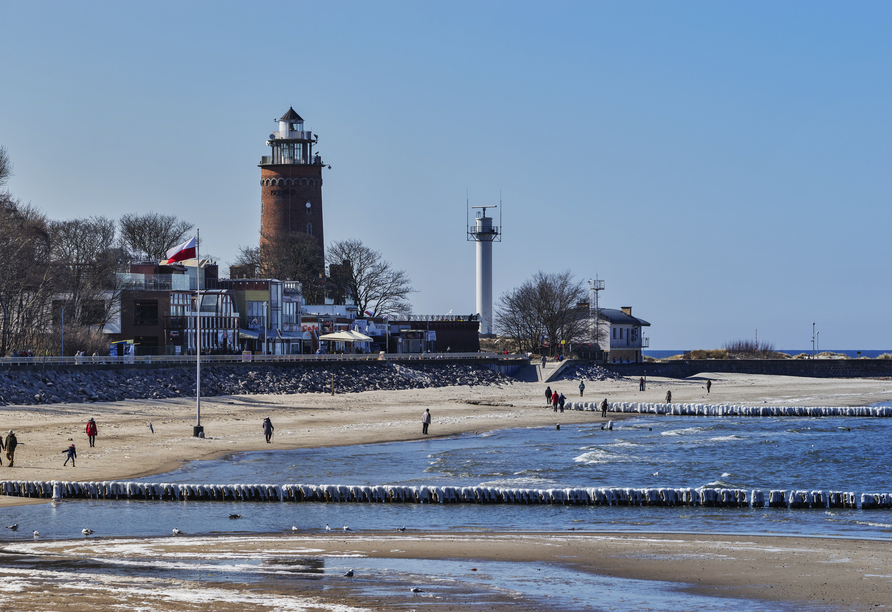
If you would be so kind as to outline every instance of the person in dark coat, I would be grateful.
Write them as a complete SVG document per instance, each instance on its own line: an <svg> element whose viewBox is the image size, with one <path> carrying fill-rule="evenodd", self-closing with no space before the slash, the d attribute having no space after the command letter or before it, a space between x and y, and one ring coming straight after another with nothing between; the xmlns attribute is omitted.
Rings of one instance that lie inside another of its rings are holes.
<svg viewBox="0 0 892 612"><path fill-rule="evenodd" d="M711 380L707 380L706 387L707 393L709 395L712 384Z"/></svg>
<svg viewBox="0 0 892 612"><path fill-rule="evenodd" d="M608 403L606 398L605 397L601 404L602 417L606 417L607 412L608 408Z"/></svg>
<svg viewBox="0 0 892 612"><path fill-rule="evenodd" d="M17 444L17 439L13 431L9 430L5 443L6 455L9 461L9 467L13 467L14 463L14 457L15 451Z"/></svg>
<svg viewBox="0 0 892 612"><path fill-rule="evenodd" d="M86 425L85 431L88 438L90 447L95 447L95 438L97 434L97 427L94 419L90 418Z"/></svg>
<svg viewBox="0 0 892 612"><path fill-rule="evenodd" d="M558 401L560 412L563 413L566 399L562 392L558 397Z"/></svg>
<svg viewBox="0 0 892 612"><path fill-rule="evenodd" d="M552 402L552 392L549 385L546 389L545 391L546 403L547 406L551 404Z"/></svg>
<svg viewBox="0 0 892 612"><path fill-rule="evenodd" d="M665 398L666 403L671 403L672 397L671 390L667 390L666 399Z"/></svg>
<svg viewBox="0 0 892 612"><path fill-rule="evenodd" d="M67 453L67 458L63 464L63 468L67 464L70 459L72 463L72 467L76 467L75 465L76 453L76 449L74 444L72 444L65 450L61 452Z"/></svg>
<svg viewBox="0 0 892 612"><path fill-rule="evenodd" d="M271 438L273 434L274 428L269 417L266 417L263 422L262 427L267 443L271 443Z"/></svg>
<svg viewBox="0 0 892 612"><path fill-rule="evenodd" d="M580 397L584 397L584 393L585 385L583 380L580 380L579 389L580 393Z"/></svg>

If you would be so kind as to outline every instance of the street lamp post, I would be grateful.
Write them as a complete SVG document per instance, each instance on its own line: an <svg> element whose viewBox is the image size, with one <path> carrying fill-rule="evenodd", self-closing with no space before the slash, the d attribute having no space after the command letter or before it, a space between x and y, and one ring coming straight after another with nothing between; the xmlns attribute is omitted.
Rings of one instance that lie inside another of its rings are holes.
<svg viewBox="0 0 892 612"><path fill-rule="evenodd" d="M813 360L815 356L815 343L816 339L815 330L815 324L813 321L813 334L812 341L813 347L812 356Z"/></svg>
<svg viewBox="0 0 892 612"><path fill-rule="evenodd" d="M816 353L819 353L819 336L820 332L817 332L816 335Z"/></svg>

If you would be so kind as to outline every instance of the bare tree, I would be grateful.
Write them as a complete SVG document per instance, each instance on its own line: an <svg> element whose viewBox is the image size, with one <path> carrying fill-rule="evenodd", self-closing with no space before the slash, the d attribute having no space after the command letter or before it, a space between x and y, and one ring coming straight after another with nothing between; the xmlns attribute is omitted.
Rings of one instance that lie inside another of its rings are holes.
<svg viewBox="0 0 892 612"><path fill-rule="evenodd" d="M543 328L537 316L530 306L534 301L534 293L531 281L528 281L521 286L505 293L501 296L495 312L494 320L495 326L499 333L512 340L515 346L516 352L538 352L543 334Z"/></svg>
<svg viewBox="0 0 892 612"><path fill-rule="evenodd" d="M33 349L37 347L42 336L46 334L50 321L50 306L54 287L53 268L50 262L51 244L45 216L34 208L22 204L7 193L0 193L0 252L4 253L0 261L0 355L15 349Z"/></svg>
<svg viewBox="0 0 892 612"><path fill-rule="evenodd" d="M514 338L520 350L535 351L539 346L539 340L543 337L548 341L552 352L564 342L580 342L590 334L587 312L581 314L577 304L585 298L585 292L581 282L576 280L570 271L558 273L547 273L539 271L518 288L503 294L496 310L495 319L496 328L500 334Z"/></svg>
<svg viewBox="0 0 892 612"><path fill-rule="evenodd" d="M122 245L134 256L144 253L148 260L156 262L166 259L166 252L173 247L183 242L194 225L171 215L164 215L152 212L144 215L130 214L123 215L120 220L120 233Z"/></svg>
<svg viewBox="0 0 892 612"><path fill-rule="evenodd" d="M324 272L322 252L316 239L301 232L279 233L271 239L262 240L259 246L240 246L232 266L241 266L249 276L285 280L296 280L302 283L304 298L306 303L323 303Z"/></svg>
<svg viewBox="0 0 892 612"><path fill-rule="evenodd" d="M352 298L360 313L368 311L378 316L408 315L412 310L408 299L409 294L413 292L410 281L405 271L394 269L390 263L384 260L380 253L368 247L358 240L351 239L332 243L329 247L327 255L330 281L334 290Z"/></svg>
<svg viewBox="0 0 892 612"><path fill-rule="evenodd" d="M86 326L103 327L115 312L120 288L115 273L123 270L125 256L116 243L116 222L103 216L62 221L49 222L54 261L58 274L57 300L65 305L71 315L70 321Z"/></svg>
<svg viewBox="0 0 892 612"><path fill-rule="evenodd" d="M259 271L261 267L260 246L243 246L239 245L236 257L230 264L230 266L237 266L245 269L249 277L254 278L258 277Z"/></svg>
<svg viewBox="0 0 892 612"><path fill-rule="evenodd" d="M7 150L5 147L0 147L0 187L5 186L12 174L12 164L9 158Z"/></svg>

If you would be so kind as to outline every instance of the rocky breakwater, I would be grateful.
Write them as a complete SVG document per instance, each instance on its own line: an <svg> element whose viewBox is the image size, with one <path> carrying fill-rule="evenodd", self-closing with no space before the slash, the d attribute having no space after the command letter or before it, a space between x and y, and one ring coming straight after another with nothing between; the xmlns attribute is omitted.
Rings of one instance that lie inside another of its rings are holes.
<svg viewBox="0 0 892 612"><path fill-rule="evenodd" d="M568 364L565 368L561 370L556 380L621 380L624 376L593 363L586 363L582 363Z"/></svg>
<svg viewBox="0 0 892 612"><path fill-rule="evenodd" d="M513 380L479 365L451 364L422 364L407 366L389 363L351 365L333 364L281 366L246 365L202 367L202 397L230 395L330 393L333 380L336 393L469 385L496 385L509 383ZM166 399L195 396L195 370L186 368L145 369L118 368L99 370L8 370L0 373L0 405L37 405L41 404L103 402L143 399Z"/></svg>

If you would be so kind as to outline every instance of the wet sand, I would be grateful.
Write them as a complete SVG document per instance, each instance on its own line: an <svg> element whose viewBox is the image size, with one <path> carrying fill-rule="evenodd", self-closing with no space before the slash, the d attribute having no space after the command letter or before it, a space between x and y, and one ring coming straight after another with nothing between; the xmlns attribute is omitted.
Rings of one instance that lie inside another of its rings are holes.
<svg viewBox="0 0 892 612"><path fill-rule="evenodd" d="M572 411L556 414L545 406L544 384L515 383L494 387L460 387L334 395L315 394L218 397L202 399L201 411L207 439L191 437L196 412L195 399L168 402L138 401L101 404L63 404L35 407L3 407L0 428L15 430L20 442L14 468L0 467L1 479L32 480L120 480L170 471L186 461L216 458L232 452L358 444L421 438L421 413L429 407L433 416L431 437L506 428L617 420L617 415ZM490 559L573 564L587 571L606 575L687 582L691 589L727 596L817 603L819 609L863 609L891 602L888 542L792 538L655 535L604 536L578 533L541 535L484 534L472 536L417 534L399 539L400 554L422 558ZM585 401L661 401L671 388L674 402L804 406L860 406L892 400L892 382L887 380L825 379L725 374L710 374L683 380L649 379L647 392L639 392L637 380L587 381ZM14 610L102 607L101 601L44 599L35 586L15 596ZM357 608L384 609L389 606L347 584L321 590L319 596L331 603L344 601ZM369 533L335 540L335 545L377 556L393 554L398 544L382 543ZM230 609L224 601L207 590L208 607L158 607L154 609ZM568 381L551 384L571 401L579 401L577 383ZM77 468L61 467L70 438L78 446ZM95 449L88 446L83 425L93 416L99 428ZM272 444L266 445L259 424L268 415L276 427ZM70 542L62 557L89 554L89 542ZM461 609L460 599L438 602L437 609ZM289 534L263 547L290 546L295 542ZM19 498L0 497L0 505L30 503ZM330 546L333 542L309 539L307 546ZM52 593L53 574L47 574L45 587ZM244 609L254 605L245 600L231 609ZM711 394L706 395L705 379L713 379ZM230 539L220 538L220 547L234 546Z"/></svg>

